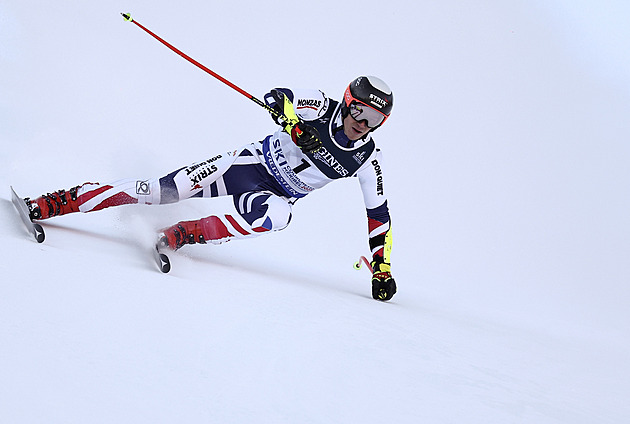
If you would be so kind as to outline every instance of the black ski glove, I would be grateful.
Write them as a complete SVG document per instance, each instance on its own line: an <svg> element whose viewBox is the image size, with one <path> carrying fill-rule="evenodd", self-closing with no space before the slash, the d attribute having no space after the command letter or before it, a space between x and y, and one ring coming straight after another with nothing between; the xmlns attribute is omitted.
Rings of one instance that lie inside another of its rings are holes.
<svg viewBox="0 0 630 424"><path fill-rule="evenodd" d="M390 264L384 263L382 258L376 256L374 261L371 264L373 269L372 286L372 295L375 300L386 301L390 300L393 297L397 290L396 284L390 272Z"/></svg>
<svg viewBox="0 0 630 424"><path fill-rule="evenodd" d="M318 130L314 127L303 122L299 122L291 128L291 137L294 143L304 151L308 153L312 153L318 151L322 144Z"/></svg>

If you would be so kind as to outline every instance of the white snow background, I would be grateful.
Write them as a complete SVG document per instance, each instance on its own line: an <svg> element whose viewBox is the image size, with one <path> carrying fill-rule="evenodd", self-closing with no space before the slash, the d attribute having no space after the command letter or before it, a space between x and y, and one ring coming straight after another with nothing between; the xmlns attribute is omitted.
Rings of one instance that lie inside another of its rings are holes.
<svg viewBox="0 0 630 424"><path fill-rule="evenodd" d="M0 5L0 194L0 423L630 423L630 194L630 6L624 1L317 1L110 1L104 2L4 0ZM192 200L169 206L127 206L90 214L74 214L44 222L47 240L39 246L25 232L9 200L9 184L28 197L86 182L161 176L181 166L258 140L275 129L266 111L182 59L119 15L124 11L180 49L259 98L274 86L317 88L339 100L348 82L360 74L376 75L387 81L396 94L393 115L374 136L384 153L394 237L392 260L399 291L389 304L371 300L369 272L351 267L360 254L368 254L365 213L357 180L339 181L297 203L289 229L252 240L217 246L189 246L172 255L173 269L167 276L158 272L148 251L158 229L179 221L232 211L230 199Z"/></svg>

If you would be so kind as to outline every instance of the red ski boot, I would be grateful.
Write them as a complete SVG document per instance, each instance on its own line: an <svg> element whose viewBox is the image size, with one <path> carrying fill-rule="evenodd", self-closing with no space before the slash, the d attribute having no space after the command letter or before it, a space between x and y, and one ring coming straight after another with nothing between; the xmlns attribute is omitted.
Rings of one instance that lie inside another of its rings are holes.
<svg viewBox="0 0 630 424"><path fill-rule="evenodd" d="M52 217L74 212L79 212L79 206L77 200L77 191L80 186L76 186L67 191L61 190L53 193L49 193L33 200L29 198L24 199L28 207L31 220L36 220L47 219Z"/></svg>
<svg viewBox="0 0 630 424"><path fill-rule="evenodd" d="M174 225L163 230L159 237L158 245L160 248L167 247L173 250L177 250L187 244L194 244L198 243L203 244L207 244L201 228L200 221L181 221Z"/></svg>

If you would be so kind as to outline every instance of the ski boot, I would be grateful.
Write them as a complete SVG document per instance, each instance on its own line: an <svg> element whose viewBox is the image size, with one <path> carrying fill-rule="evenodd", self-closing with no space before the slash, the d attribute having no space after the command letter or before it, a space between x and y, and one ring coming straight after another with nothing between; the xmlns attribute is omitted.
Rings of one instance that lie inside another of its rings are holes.
<svg viewBox="0 0 630 424"><path fill-rule="evenodd" d="M28 207L31 221L46 219L56 216L63 215L74 212L79 212L79 208L77 192L80 186L76 186L67 191L61 190L41 196L36 199L25 198L24 200Z"/></svg>
<svg viewBox="0 0 630 424"><path fill-rule="evenodd" d="M187 244L206 244L206 240L202 232L201 225L201 221L181 221L174 225L163 230L158 237L158 249L168 248L174 251L177 250Z"/></svg>

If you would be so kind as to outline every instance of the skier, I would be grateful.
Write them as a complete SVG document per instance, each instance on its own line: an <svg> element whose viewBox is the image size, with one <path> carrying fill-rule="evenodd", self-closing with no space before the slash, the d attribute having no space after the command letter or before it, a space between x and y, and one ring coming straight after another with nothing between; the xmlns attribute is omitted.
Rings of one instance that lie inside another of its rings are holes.
<svg viewBox="0 0 630 424"><path fill-rule="evenodd" d="M167 204L194 197L213 197L231 195L238 215L214 215L194 221L182 221L162 231L158 238L159 247L176 250L187 244L219 244L234 239L242 239L286 228L290 222L292 206L297 200L339 178L358 177L367 211L370 247L372 255L372 294L374 299L388 301L396 292L396 284L391 274L389 254L391 247L390 218L385 190L380 150L376 148L371 133L383 124L390 114L393 106L393 95L386 83L374 76L361 76L349 83L341 103L329 98L318 90L293 90L285 88L273 89L264 96L265 103L283 115L297 117L300 121L289 130L284 130L286 123L273 118L282 128L262 140L178 169L165 176L146 180L126 179L109 184L89 183L47 194L33 200L26 198L31 220L41 220L73 212L89 212L126 204Z"/></svg>

